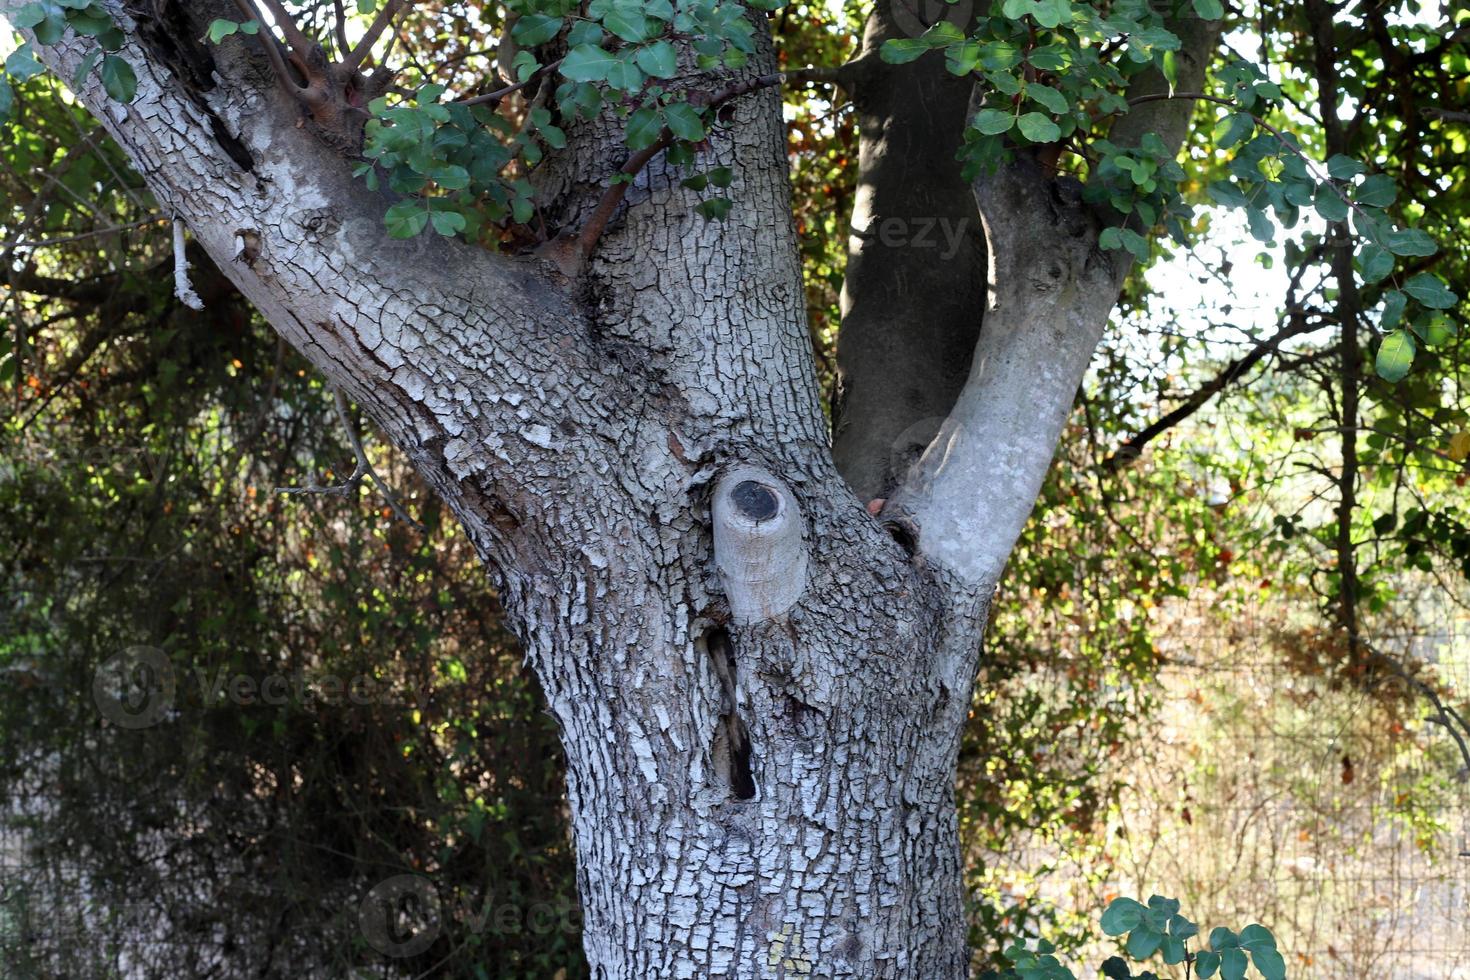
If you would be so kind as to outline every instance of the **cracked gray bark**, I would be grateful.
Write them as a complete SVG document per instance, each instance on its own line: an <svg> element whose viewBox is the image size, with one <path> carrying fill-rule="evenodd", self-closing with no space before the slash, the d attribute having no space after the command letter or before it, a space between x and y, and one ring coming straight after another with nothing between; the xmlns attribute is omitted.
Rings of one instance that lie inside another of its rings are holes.
<svg viewBox="0 0 1470 980"><path fill-rule="evenodd" d="M1055 180L1023 163L976 188L998 273L973 368L941 433L877 521L838 471L819 409L793 241L779 96L769 89L736 102L731 125L713 136L707 162L733 166L735 214L725 224L700 221L675 174L657 160L639 176L580 282L569 283L548 265L437 239L390 241L381 226L386 200L349 179L349 164L300 125L299 110L241 44L221 47L214 88L189 91L157 47L126 49L141 78L134 104L109 102L94 76L77 94L127 151L165 209L178 217L276 329L365 410L449 504L485 561L563 733L588 959L600 978L823 976L939 980L969 973L953 781L990 593L1052 455L1058 428L1121 282L1121 264L1095 250L1096 223ZM547 178L548 211L572 223L622 160L605 126L591 125ZM42 52L62 78L71 78L86 49L74 39ZM915 297L890 315L927 316ZM213 4L192 11L197 38ZM772 69L766 45L751 70ZM944 207L967 209L947 190Z"/></svg>

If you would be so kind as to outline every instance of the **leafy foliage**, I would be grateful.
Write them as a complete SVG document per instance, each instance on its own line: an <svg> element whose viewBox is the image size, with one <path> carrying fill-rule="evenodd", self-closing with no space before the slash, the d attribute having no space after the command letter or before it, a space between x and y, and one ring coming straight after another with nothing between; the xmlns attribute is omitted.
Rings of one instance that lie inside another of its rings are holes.
<svg viewBox="0 0 1470 980"><path fill-rule="evenodd" d="M1218 974L1224 980L1244 980L1251 965L1263 980L1286 980L1285 963L1269 930L1257 924L1248 925L1238 934L1222 926L1210 931L1209 948L1191 952L1188 944L1198 936L1200 928L1180 913L1180 902L1154 895L1144 904L1129 898L1117 898L1104 910L1099 923L1105 936L1126 938L1124 948L1128 959L1113 956L1101 965L1101 975L1112 980L1159 980L1155 972L1133 973L1127 960L1146 963L1157 955L1165 965L1187 964L1201 980L1208 980ZM1056 955L1056 948L1045 940L1038 943L1034 951L1018 940L1004 953L1011 966L1003 972L982 974L990 980L1077 980Z"/></svg>

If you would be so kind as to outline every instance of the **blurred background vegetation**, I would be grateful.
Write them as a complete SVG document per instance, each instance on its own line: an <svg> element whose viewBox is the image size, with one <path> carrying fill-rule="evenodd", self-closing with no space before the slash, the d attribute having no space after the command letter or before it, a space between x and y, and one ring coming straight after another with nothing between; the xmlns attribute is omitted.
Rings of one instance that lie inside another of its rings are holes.
<svg viewBox="0 0 1470 980"><path fill-rule="evenodd" d="M168 219L95 122L41 77L17 88L19 122L0 137L0 944L4 977L584 977L557 735L470 547L402 458L351 417L346 430L322 381L259 320L205 255L191 255L202 314L175 300ZM1470 682L1470 523L1464 487L1470 443L1463 303L1442 343L1421 350L1412 375L1394 387L1341 358L1338 295L1308 261L1322 234L1308 222L1267 246L1206 207L1193 251L1166 245L1129 287L998 600L959 773L977 964L989 964L1010 937L1039 934L1078 949L1108 897L1155 890L1180 897L1201 922L1257 918L1271 925L1301 976L1449 977L1470 967L1470 815L1463 762L1442 726L1425 724L1429 692L1464 713ZM1353 52L1354 151L1400 182L1396 213L1439 239L1434 270L1453 283L1467 281L1467 116L1434 109L1470 95L1466 48L1437 32L1450 7L1386 2L1342 22L1340 43ZM819 86L789 94L790 153L816 360L829 393L857 151L852 106ZM1231 42L1254 50L1286 94L1278 122L1320 148L1306 14L1270 4L1234 15ZM98 665L139 645L163 651L179 681L172 711L157 726L133 731L108 723L91 696ZM400 49L422 78L471 87L484 67L463 25L497 33L492 6L424 2ZM363 898L378 884L403 873L427 876L441 899L434 942L409 956L384 957L359 927ZM797 2L774 16L784 63L833 65L853 55L863 11ZM340 483L353 471L356 438L420 528L400 520L370 485L348 496L282 496L275 488ZM291 678L288 698L220 696L215 680ZM1220 164L1199 142L1186 167L1198 194ZM1343 507L1345 441L1358 450ZM1348 388L1362 401L1357 418L1343 421Z"/></svg>

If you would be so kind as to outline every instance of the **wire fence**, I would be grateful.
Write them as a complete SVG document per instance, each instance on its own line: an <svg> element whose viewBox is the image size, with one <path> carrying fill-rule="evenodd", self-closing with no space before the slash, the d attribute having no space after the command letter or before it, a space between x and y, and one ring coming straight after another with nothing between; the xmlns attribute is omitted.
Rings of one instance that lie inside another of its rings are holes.
<svg viewBox="0 0 1470 980"><path fill-rule="evenodd" d="M1330 634L1290 624L1269 608L1222 616L1218 609L1184 607L1161 630L1160 702L1119 760L1129 782L1107 826L1104 845L1080 867L1046 842L1022 846L1008 858L1017 872L1051 863L1063 868L1039 889L1043 902L1094 921L1100 905L1115 895L1176 897L1203 929L1260 922L1275 932L1293 976L1329 980L1470 980L1470 777L1458 748L1421 693L1390 670L1353 669ZM1430 629L1375 635L1374 646L1421 671L1420 676L1463 704L1470 687L1470 623L1444 615ZM1084 961L1094 963L1117 950L1098 944Z"/></svg>

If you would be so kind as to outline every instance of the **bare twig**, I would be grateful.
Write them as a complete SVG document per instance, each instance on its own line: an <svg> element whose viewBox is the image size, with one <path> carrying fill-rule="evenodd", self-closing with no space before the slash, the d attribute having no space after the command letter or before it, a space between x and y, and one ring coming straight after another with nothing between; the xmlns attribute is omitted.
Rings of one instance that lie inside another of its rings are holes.
<svg viewBox="0 0 1470 980"><path fill-rule="evenodd" d="M279 41L269 28L253 0L235 0L236 6L246 18L254 20L260 25L259 37L273 71L283 84L299 99L304 91L302 86L287 64Z"/></svg>
<svg viewBox="0 0 1470 980"><path fill-rule="evenodd" d="M69 236L36 240L0 240L0 248L36 248L54 246L72 243L122 231L134 229L158 223L165 220L157 215L127 223L111 226Z"/></svg>
<svg viewBox="0 0 1470 980"><path fill-rule="evenodd" d="M350 418L345 398L340 390L333 389L335 411L345 430L356 461L354 470L343 484L330 487L314 484L303 487L276 487L275 492L286 495L326 495L347 497L356 493L365 479L369 480L383 497L394 515L400 520L421 531L427 530L422 524L407 514L393 493L380 478L370 463Z"/></svg>
<svg viewBox="0 0 1470 980"><path fill-rule="evenodd" d="M390 0L377 16L356 47L344 56L343 65L350 70L357 70L369 56L384 31L393 24L399 13L406 7L411 5L411 0Z"/></svg>
<svg viewBox="0 0 1470 980"><path fill-rule="evenodd" d="M345 57L351 48L347 36L347 18L342 0L333 0L334 7L335 29L339 57Z"/></svg>
<svg viewBox="0 0 1470 980"><path fill-rule="evenodd" d="M277 26L285 36L293 51L304 67L309 52L316 46L314 41L301 30L294 17L279 0L260 0L269 8Z"/></svg>
<svg viewBox="0 0 1470 980"><path fill-rule="evenodd" d="M506 97L526 87L548 73L559 67L564 59L558 59L547 64L540 66L525 79L491 92L457 101L459 105L470 106L498 103Z"/></svg>

